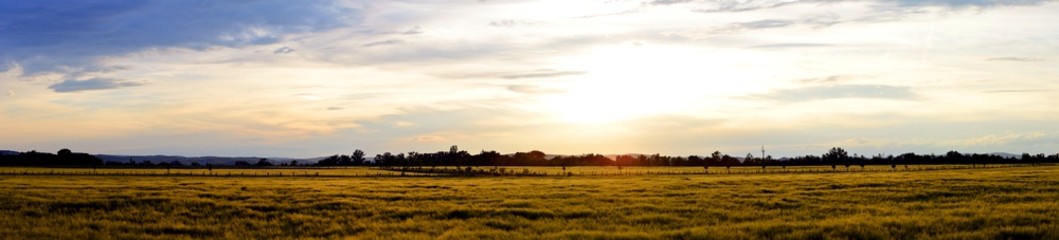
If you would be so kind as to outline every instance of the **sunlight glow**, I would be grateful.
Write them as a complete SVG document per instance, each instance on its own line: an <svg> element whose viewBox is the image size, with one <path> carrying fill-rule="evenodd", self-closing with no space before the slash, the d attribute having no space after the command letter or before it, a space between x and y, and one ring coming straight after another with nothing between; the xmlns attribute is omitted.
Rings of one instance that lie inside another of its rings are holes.
<svg viewBox="0 0 1059 240"><path fill-rule="evenodd" d="M651 45L635 42L615 46L599 47L562 60L562 68L583 70L588 73L573 78L565 93L547 99L546 103L557 121L573 123L600 123L617 121L660 114L677 113L688 109L693 105L707 104L702 96L717 90L715 82L730 78L729 69L719 69L713 59L684 48L671 46Z"/></svg>

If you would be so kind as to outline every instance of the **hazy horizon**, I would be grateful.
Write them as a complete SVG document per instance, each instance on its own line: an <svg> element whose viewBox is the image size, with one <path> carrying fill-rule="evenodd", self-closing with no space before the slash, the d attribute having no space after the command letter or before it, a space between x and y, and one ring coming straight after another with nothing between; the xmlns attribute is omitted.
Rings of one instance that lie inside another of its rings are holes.
<svg viewBox="0 0 1059 240"><path fill-rule="evenodd" d="M93 155L130 156L165 156L195 158L208 158L212 157L223 158L263 158L270 159L274 158L283 159L306 159L323 158L335 155L349 155L351 151L347 152L338 152L312 156L279 156L247 154L237 155L188 155L156 153L112 153L84 152ZM602 152L566 153L557 153L543 152L550 156L580 156L588 154L598 154L610 157L622 155L649 155L658 154L663 156L680 157L696 156L703 157L708 157L712 152L682 155L678 154L631 152L616 153ZM1040 153L1026 152L959 152L962 154L986 154L1003 156L1009 154L1017 158L1023 154L1027 154L1036 155L1041 154L1052 155L1057 153L1038 152ZM767 152L766 155L775 159L802 157L807 155L820 156L826 153L826 151L822 151L818 153L809 153L797 155L775 155ZM758 152L721 152L722 154L741 159L748 153L754 156L755 158L760 157L760 148ZM888 154L883 154L884 157L891 155L896 156L907 153L914 153L918 155L936 155L940 156L945 155L948 151L944 152L907 152ZM57 151L51 151L35 149L26 150L12 149L0 149L2 151L28 152L33 151L48 153L54 153ZM536 150L520 150L522 151L504 152L497 152L506 155L511 155L521 152L530 152ZM368 159L374 158L376 154L382 154L385 152L366 152ZM437 150L433 151L414 151L418 153L429 153L446 152L446 150ZM479 150L460 149L460 150L467 151L471 154L479 154ZM857 152L850 152L850 154L857 154L872 157L878 154L864 154ZM398 154L408 153L409 151L399 152L401 151L387 153ZM75 149L68 149L74 152L83 152ZM479 149L483 151L496 151L488 149Z"/></svg>
<svg viewBox="0 0 1059 240"><path fill-rule="evenodd" d="M493 150L504 153L538 150L551 154L621 154L706 155L716 150L734 156L759 155L762 145L772 156L819 155L836 146L858 154L942 153L952 150L968 153L1059 153L1059 68L1054 67L1059 51L1059 2L1042 0L1003 1L909 0L820 1L814 0L750 1L649 0L635 1L305 1L133 1L91 0L87 1L29 1L0 4L0 150L54 152L64 147L79 152L138 155L315 157L353 152L437 152L456 144L466 151Z"/></svg>

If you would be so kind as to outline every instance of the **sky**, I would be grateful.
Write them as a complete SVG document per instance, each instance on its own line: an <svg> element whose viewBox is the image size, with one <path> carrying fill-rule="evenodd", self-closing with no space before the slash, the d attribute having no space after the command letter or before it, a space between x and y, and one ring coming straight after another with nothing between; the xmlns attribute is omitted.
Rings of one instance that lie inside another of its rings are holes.
<svg viewBox="0 0 1059 240"><path fill-rule="evenodd" d="M507 153L535 150L558 154L605 153L658 153L672 155L706 155L715 150L741 157L747 153L787 156L825 153L830 147L842 147L855 154L878 154L966 152L1059 153L1059 1L1021 0L848 0L567 0L545 1L501 0L368 1L204 0L157 1L137 0L39 0L0 2L0 149L54 152L61 148L90 153L220 156L314 157L363 150L371 154L386 152L439 152L454 144L467 151L494 150Z"/></svg>

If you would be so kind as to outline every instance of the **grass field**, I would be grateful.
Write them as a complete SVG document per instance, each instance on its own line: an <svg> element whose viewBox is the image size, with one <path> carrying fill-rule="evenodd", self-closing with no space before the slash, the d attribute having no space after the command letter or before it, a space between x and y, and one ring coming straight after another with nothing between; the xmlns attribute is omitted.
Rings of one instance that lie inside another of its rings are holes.
<svg viewBox="0 0 1059 240"><path fill-rule="evenodd" d="M801 174L635 175L624 176L421 178L327 177L269 177L33 175L0 175L0 236L6 239L144 239L226 238L249 239L303 238L410 239L511 239L534 238L567 239L751 239L1059 239L1059 166L1036 167L919 171L842 172Z"/></svg>

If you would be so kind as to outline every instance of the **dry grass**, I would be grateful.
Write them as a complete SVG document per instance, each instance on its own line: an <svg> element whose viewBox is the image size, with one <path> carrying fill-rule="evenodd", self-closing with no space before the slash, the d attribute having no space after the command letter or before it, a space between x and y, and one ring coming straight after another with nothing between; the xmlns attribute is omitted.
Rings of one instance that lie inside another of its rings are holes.
<svg viewBox="0 0 1059 240"><path fill-rule="evenodd" d="M389 178L301 177L85 176L0 175L0 236L11 239L105 239L264 238L505 239L538 238L571 239L649 239L653 238L726 239L1059 239L1059 166L988 169L894 172L847 172L818 174L670 175L590 177Z"/></svg>

